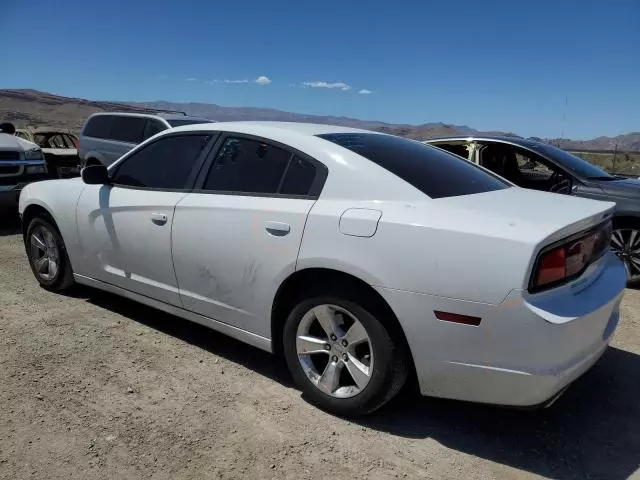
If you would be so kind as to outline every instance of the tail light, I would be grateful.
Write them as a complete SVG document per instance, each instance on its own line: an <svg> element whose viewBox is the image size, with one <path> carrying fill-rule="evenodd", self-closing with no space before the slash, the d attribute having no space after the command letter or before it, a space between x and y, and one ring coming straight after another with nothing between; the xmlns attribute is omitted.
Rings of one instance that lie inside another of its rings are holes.
<svg viewBox="0 0 640 480"><path fill-rule="evenodd" d="M544 249L537 258L529 287L529 292L535 292L558 286L578 277L608 249L611 237L611 221L587 232L583 232Z"/></svg>

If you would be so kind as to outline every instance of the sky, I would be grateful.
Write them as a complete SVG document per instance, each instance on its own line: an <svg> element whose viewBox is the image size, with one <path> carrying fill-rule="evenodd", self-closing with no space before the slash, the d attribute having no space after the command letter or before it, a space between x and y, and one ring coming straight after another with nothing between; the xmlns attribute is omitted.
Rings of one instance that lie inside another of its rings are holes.
<svg viewBox="0 0 640 480"><path fill-rule="evenodd" d="M265 107L301 113L343 116L396 123L442 122L485 130L510 131L526 136L584 139L640 131L640 0L539 0L395 1L327 0L322 1L240 0L223 2L212 0L56 0L0 0L0 44L5 46L0 65L0 88L31 88L62 95L98 100L203 102L229 106Z"/></svg>

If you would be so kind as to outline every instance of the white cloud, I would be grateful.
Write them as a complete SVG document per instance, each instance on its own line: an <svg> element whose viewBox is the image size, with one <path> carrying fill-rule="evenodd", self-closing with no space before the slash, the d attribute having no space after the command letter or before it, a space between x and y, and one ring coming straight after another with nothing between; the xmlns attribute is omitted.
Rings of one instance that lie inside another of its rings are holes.
<svg viewBox="0 0 640 480"><path fill-rule="evenodd" d="M312 82L303 82L303 85L308 87L315 88L322 88L333 89L337 88L343 90L343 91L350 90L351 86L347 84L342 82L338 82L330 83L322 81L314 81Z"/></svg>
<svg viewBox="0 0 640 480"><path fill-rule="evenodd" d="M219 83L219 80L218 79L214 79L212 80L208 80L203 83L207 84L211 84L210 85L214 84Z"/></svg>
<svg viewBox="0 0 640 480"><path fill-rule="evenodd" d="M374 93L370 90L366 89L362 89L357 93L365 95L371 94Z"/></svg>
<svg viewBox="0 0 640 480"><path fill-rule="evenodd" d="M260 85L267 85L271 83L272 82L268 77L264 76L258 76L260 77L256 78L254 82Z"/></svg>
<svg viewBox="0 0 640 480"><path fill-rule="evenodd" d="M222 82L226 83L231 84L237 84L248 83L248 79L226 79Z"/></svg>
<svg viewBox="0 0 640 480"><path fill-rule="evenodd" d="M197 80L196 78L186 78L185 80L188 82L193 82Z"/></svg>

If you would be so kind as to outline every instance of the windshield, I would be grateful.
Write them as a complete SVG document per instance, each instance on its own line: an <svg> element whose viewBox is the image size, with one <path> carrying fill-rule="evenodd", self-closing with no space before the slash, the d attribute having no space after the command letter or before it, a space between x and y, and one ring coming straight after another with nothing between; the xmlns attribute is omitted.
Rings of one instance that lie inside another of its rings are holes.
<svg viewBox="0 0 640 480"><path fill-rule="evenodd" d="M439 198L482 193L511 187L506 182L456 155L434 147L425 145L419 142L395 136L369 133L334 133L317 136L353 151L401 178L431 198Z"/></svg>
<svg viewBox="0 0 640 480"><path fill-rule="evenodd" d="M213 123L213 121L212 120L204 119L171 119L166 121L172 126L170 127L177 127L187 125L207 123Z"/></svg>
<svg viewBox="0 0 640 480"><path fill-rule="evenodd" d="M614 178L604 170L597 166L590 163L585 160L574 155L566 151L548 144L536 143L532 148L536 150L556 161L562 166L568 169L583 178Z"/></svg>

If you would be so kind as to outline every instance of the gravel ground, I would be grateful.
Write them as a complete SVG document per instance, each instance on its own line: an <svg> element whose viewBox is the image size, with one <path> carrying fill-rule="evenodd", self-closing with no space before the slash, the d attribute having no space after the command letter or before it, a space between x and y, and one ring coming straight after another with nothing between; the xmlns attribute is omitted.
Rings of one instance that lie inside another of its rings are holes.
<svg viewBox="0 0 640 480"><path fill-rule="evenodd" d="M82 288L70 296L53 295L38 287L29 269L18 229L6 216L0 220L0 479L230 478L284 479L371 478L487 479L491 478L622 479L640 476L640 291L627 291L621 324L611 347L596 366L573 385L552 408L541 411L520 411L417 397L407 393L372 416L353 422L330 416L309 405L293 387L284 365L272 356L194 324L114 296Z"/></svg>

